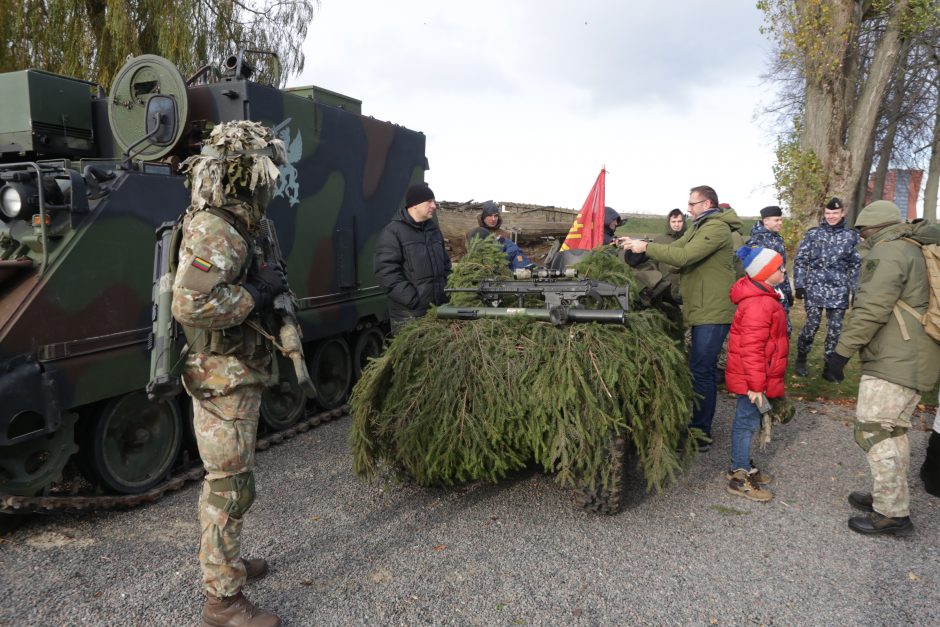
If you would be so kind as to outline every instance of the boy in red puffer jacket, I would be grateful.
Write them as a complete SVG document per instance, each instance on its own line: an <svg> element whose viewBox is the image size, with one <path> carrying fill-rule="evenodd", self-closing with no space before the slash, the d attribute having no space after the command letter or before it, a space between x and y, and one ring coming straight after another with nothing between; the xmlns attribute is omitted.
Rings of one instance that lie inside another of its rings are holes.
<svg viewBox="0 0 940 627"><path fill-rule="evenodd" d="M761 502L771 501L773 495L765 486L771 481L771 477L752 466L750 454L751 440L761 425L761 406L767 405L767 399L782 397L784 393L784 376L787 366L788 349L787 318L781 302L781 293L774 289L784 280L783 260L780 254L768 248L756 247L741 247L736 254L741 260L747 274L733 285L730 291L731 301L738 306L730 329L725 383L728 391L739 395L732 430L732 458L728 489L730 493Z"/></svg>

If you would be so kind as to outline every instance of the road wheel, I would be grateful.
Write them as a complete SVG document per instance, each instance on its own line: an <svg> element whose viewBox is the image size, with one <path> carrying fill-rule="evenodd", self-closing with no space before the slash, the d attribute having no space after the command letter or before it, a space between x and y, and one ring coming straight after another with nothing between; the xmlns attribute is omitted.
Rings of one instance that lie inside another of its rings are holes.
<svg viewBox="0 0 940 627"><path fill-rule="evenodd" d="M375 327L371 327L362 330L357 336L353 347L352 356L353 380L358 380L362 372L369 360L378 357L384 349L385 345L385 338L379 328Z"/></svg>
<svg viewBox="0 0 940 627"><path fill-rule="evenodd" d="M306 403L306 397L302 389L296 381L293 372L293 366L289 360L279 357L278 366L281 378L276 385L265 389L262 395L260 409L261 420L273 431L279 431L289 428L298 422L304 415Z"/></svg>
<svg viewBox="0 0 940 627"><path fill-rule="evenodd" d="M182 436L182 423L177 402L151 402L142 390L110 399L92 421L92 427L81 454L86 457L83 468L89 468L93 477L111 491L126 494L134 494L146 491L161 482L171 470L180 451Z"/></svg>
<svg viewBox="0 0 940 627"><path fill-rule="evenodd" d="M349 347L345 339L338 337L324 340L318 343L311 355L308 365L309 374L316 388L318 396L316 400L318 405L325 410L330 410L341 406L346 400L352 383L352 367Z"/></svg>

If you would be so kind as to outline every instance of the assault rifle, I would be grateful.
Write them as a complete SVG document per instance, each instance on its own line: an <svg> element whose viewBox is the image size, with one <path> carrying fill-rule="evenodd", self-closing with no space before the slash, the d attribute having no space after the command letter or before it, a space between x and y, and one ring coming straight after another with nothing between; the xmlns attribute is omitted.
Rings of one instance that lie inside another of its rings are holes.
<svg viewBox="0 0 940 627"><path fill-rule="evenodd" d="M529 316L559 325L569 322L595 322L624 324L629 307L629 288L589 279L561 278L557 274L515 280L483 279L477 288L449 288L444 292L466 292L477 293L486 307L463 307L441 306L436 309L438 317L449 319L474 319L488 317ZM586 309L585 304L592 303L601 307L608 298L615 298L621 309ZM545 304L544 308L525 307L525 298L531 296L541 297ZM506 306L507 300L515 300L515 306Z"/></svg>
<svg viewBox="0 0 940 627"><path fill-rule="evenodd" d="M276 346L292 362L296 380L308 398L316 398L317 393L309 374L304 360L303 349L296 312L296 297L289 288L276 296L273 301L273 308L279 319L281 325L278 334ZM273 222L268 218L261 218L260 223L261 237L259 241L262 252L262 261L266 264L276 264L286 269L286 265L280 248Z"/></svg>
<svg viewBox="0 0 940 627"><path fill-rule="evenodd" d="M162 223L156 232L157 242L154 255L154 267L152 289L152 331L148 338L148 346L151 356L150 379L145 388L148 396L152 400L173 398L182 391L180 372L181 360L178 340L181 330L172 313L172 291L181 229L176 221Z"/></svg>

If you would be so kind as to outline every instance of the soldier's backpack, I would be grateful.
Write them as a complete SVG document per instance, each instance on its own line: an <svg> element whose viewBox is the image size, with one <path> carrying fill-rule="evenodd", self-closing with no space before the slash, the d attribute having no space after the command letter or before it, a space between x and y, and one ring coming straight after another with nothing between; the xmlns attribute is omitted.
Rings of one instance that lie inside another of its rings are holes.
<svg viewBox="0 0 940 627"><path fill-rule="evenodd" d="M929 299L927 312L922 314L902 300L898 301L893 311L899 325L903 339L907 342L910 338L900 310L905 311L920 321L927 335L940 343L940 244L923 244L911 238L906 237L902 240L920 247L925 260L929 286Z"/></svg>

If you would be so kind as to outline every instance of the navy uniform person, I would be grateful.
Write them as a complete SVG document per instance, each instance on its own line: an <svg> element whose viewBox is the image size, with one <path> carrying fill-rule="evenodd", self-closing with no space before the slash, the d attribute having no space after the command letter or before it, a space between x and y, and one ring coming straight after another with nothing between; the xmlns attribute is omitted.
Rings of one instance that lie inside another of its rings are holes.
<svg viewBox="0 0 940 627"><path fill-rule="evenodd" d="M750 236L745 245L749 247L759 247L768 248L780 254L783 260L784 268L786 267L787 259L784 240L780 233L783 226L782 209L778 206L767 206L760 210L760 221L756 222L750 231ZM793 294L789 278L785 277L784 281L777 287L784 297L781 302L787 316L787 322L788 336L792 331L792 326L789 319L789 311L793 301Z"/></svg>
<svg viewBox="0 0 940 627"><path fill-rule="evenodd" d="M868 515L849 518L848 525L854 531L865 534L909 535L913 530L909 507L908 475L910 454L907 431L911 426L911 417L922 394L934 388L940 369L940 345L926 333L920 319L928 307L930 288L925 260L919 244L940 244L940 228L933 225L902 223L898 206L880 199L860 211L856 224L865 242L860 247L864 253L856 300L836 348L827 362L823 375L827 380L842 381L845 364L854 353L859 352L862 374L859 385L854 433L856 441L865 452L873 479L871 493L852 492L848 502Z"/></svg>
<svg viewBox="0 0 940 627"><path fill-rule="evenodd" d="M423 316L430 306L443 304L447 299L444 291L451 268L451 261L445 249L443 236L437 225L432 219L437 206L433 191L424 183L415 183L406 192L405 204L379 234L373 261L373 268L378 282L388 296L392 334L412 319Z"/></svg>
<svg viewBox="0 0 940 627"><path fill-rule="evenodd" d="M265 330L262 318L276 295L286 289L286 279L282 269L260 264L254 252L255 235L278 176L278 165L284 162L284 148L268 128L254 122L238 121L216 125L199 156L190 157L182 165L192 192L191 204L184 219L178 269L173 288L173 314L183 327L190 347L181 378L193 402L195 436L206 474L199 501L201 536L199 555L207 601L202 614L203 625L269 627L281 624L277 616L257 608L241 593L246 581L268 573L264 559L246 560L241 557L241 533L244 517L255 498L254 455L262 390L273 381L271 347L259 329Z"/></svg>
<svg viewBox="0 0 940 627"><path fill-rule="evenodd" d="M796 298L803 299L806 313L806 321L797 341L797 358L794 371L801 376L808 376L807 359L820 324L824 308L827 316L827 329L824 347L824 360L828 360L839 340L844 315L854 291L858 276L860 257L855 248L859 241L858 232L845 227L845 213L841 200L834 197L826 205L823 219L819 226L810 229L799 246L794 261L794 285Z"/></svg>

